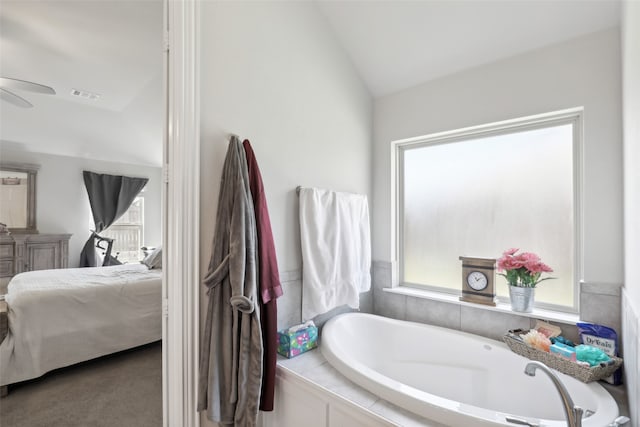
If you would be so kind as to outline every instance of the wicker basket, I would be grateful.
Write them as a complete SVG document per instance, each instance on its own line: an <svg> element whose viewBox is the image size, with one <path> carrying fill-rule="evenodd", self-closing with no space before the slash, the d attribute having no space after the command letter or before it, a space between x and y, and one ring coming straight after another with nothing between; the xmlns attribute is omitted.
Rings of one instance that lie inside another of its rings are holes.
<svg viewBox="0 0 640 427"><path fill-rule="evenodd" d="M530 347L525 343L514 333L509 332L503 336L503 340L509 347L512 351L529 359L539 361L556 370L573 377L585 383L603 379L608 377L621 367L623 360L617 357L610 357L615 363L605 366L586 367L555 354L542 351ZM521 332L526 334L526 331Z"/></svg>

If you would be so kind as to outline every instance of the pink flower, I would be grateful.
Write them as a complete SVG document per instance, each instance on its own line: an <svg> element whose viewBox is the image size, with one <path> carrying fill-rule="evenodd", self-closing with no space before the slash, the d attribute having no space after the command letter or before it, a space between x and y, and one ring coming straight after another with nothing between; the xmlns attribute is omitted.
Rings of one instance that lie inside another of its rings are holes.
<svg viewBox="0 0 640 427"><path fill-rule="evenodd" d="M538 255L528 252L517 254L518 248L512 248L505 251L502 256L497 261L498 271L503 271L506 273L500 275L505 276L510 286L534 287L542 281L551 279L553 278L541 278L541 273L548 273L554 271L547 264L543 263Z"/></svg>
<svg viewBox="0 0 640 427"><path fill-rule="evenodd" d="M524 252L517 256L525 265L530 263L541 262L540 258L536 254L527 252Z"/></svg>
<svg viewBox="0 0 640 427"><path fill-rule="evenodd" d="M553 272L553 269L544 263L540 261L535 261L537 262L533 262L525 264L525 268L531 272L532 273Z"/></svg>
<svg viewBox="0 0 640 427"><path fill-rule="evenodd" d="M524 262L518 258L511 256L504 256L497 261L497 265L499 270L510 270L517 269L524 266Z"/></svg>

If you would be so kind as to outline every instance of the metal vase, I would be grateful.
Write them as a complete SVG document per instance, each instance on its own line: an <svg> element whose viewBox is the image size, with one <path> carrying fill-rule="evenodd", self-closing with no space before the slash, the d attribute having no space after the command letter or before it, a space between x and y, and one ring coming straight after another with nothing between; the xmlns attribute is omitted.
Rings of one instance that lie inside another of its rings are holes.
<svg viewBox="0 0 640 427"><path fill-rule="evenodd" d="M530 313L533 309L535 297L535 288L529 287L525 287L509 286L509 290L511 306L512 310L518 312Z"/></svg>

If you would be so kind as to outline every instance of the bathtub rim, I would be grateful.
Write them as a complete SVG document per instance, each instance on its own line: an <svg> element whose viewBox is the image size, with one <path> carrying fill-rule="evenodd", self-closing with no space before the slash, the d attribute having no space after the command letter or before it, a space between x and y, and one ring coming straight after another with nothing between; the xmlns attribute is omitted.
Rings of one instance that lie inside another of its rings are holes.
<svg viewBox="0 0 640 427"><path fill-rule="evenodd" d="M359 361L350 359L338 351L339 347L332 347L334 337L325 333L337 327L336 324L347 317L372 318L379 321L395 324L409 323L419 327L432 328L468 338L510 351L507 345L500 341L458 330L366 313L352 312L338 315L328 321L323 328L320 349L326 360L339 372L350 380L386 400L419 415L443 424L456 425L461 416L475 416L474 425L481 426L511 426L518 425L506 420L507 417L540 422L542 426L555 427L567 426L565 421L540 418L534 418L477 407L435 395L400 382L370 368ZM590 422L602 421L602 425L606 425L619 415L618 403L600 384L593 384L597 387L590 387L595 394L597 400L603 399L605 408L596 412ZM401 402L397 393L400 388L404 394ZM566 375L557 372L561 378ZM614 407L609 411L611 403ZM435 414L431 411L425 409L435 410Z"/></svg>

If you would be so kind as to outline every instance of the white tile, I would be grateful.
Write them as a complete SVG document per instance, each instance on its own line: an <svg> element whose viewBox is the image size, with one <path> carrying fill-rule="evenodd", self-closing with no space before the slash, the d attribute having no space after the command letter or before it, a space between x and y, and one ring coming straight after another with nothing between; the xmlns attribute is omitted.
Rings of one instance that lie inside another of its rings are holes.
<svg viewBox="0 0 640 427"><path fill-rule="evenodd" d="M292 270L281 272L280 273L280 279L281 283L283 283L293 281L298 281L302 280L302 272L299 268L298 270Z"/></svg>
<svg viewBox="0 0 640 427"><path fill-rule="evenodd" d="M372 313L373 311L373 294L374 292L372 288L370 291L361 293L360 296L360 312L368 313Z"/></svg>
<svg viewBox="0 0 640 427"><path fill-rule="evenodd" d="M402 427L446 427L443 425L419 416L411 412L397 406L387 401L381 399L368 409L381 416Z"/></svg>
<svg viewBox="0 0 640 427"><path fill-rule="evenodd" d="M374 296L374 313L383 316L397 319L404 320L406 316L406 301L407 297L405 295L395 294L382 291L376 293Z"/></svg>
<svg viewBox="0 0 640 427"><path fill-rule="evenodd" d="M621 305L620 296L616 296L601 294L595 294L583 292L580 297L580 317L581 321L599 324L613 328L620 336L621 332L621 320L620 309Z"/></svg>
<svg viewBox="0 0 640 427"><path fill-rule="evenodd" d="M445 302L430 300L422 298L418 298L407 296L406 305L406 320L434 325L459 330L461 322L461 306L457 304L452 304Z"/></svg>
<svg viewBox="0 0 640 427"><path fill-rule="evenodd" d="M465 306L461 306L461 330L467 332L486 337L501 341L503 336L508 330L517 328L528 329L530 326L530 319L526 317L471 307Z"/></svg>
<svg viewBox="0 0 640 427"><path fill-rule="evenodd" d="M372 286L376 291L386 287L390 287L392 279L391 270L391 263L387 262L377 261L373 263L372 272Z"/></svg>
<svg viewBox="0 0 640 427"><path fill-rule="evenodd" d="M304 374L311 371L327 362L320 350L320 348L317 348L292 358L288 359L278 354L278 364L300 374Z"/></svg>
<svg viewBox="0 0 640 427"><path fill-rule="evenodd" d="M292 326L301 323L301 313L302 299L301 281L282 282L283 295L277 299L278 313L278 330Z"/></svg>
<svg viewBox="0 0 640 427"><path fill-rule="evenodd" d="M583 293L599 294L603 295L620 296L621 294L621 289L622 285L617 283L607 283L585 282L580 282L580 292Z"/></svg>
<svg viewBox="0 0 640 427"><path fill-rule="evenodd" d="M366 408L370 407L375 402L379 399L377 396L362 388L346 378L328 363L319 366L305 374L306 378L349 400L357 404Z"/></svg>

